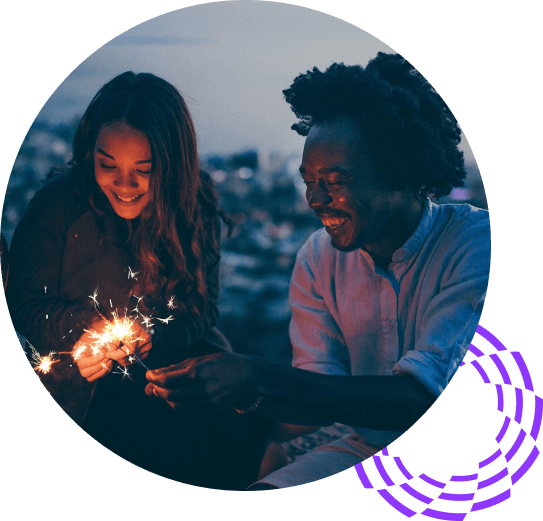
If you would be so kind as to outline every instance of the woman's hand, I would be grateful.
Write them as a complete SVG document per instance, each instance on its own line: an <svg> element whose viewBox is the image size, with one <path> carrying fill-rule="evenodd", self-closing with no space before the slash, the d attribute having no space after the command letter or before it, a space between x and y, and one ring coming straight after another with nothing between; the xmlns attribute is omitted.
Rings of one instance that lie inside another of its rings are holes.
<svg viewBox="0 0 543 521"><path fill-rule="evenodd" d="M147 372L146 376L150 383L146 386L146 393L150 396L154 395L162 398L174 409L187 409L195 407L216 410L223 409L254 398L257 366L250 357L223 352L186 360L179 364Z"/></svg>
<svg viewBox="0 0 543 521"><path fill-rule="evenodd" d="M106 357L105 348L98 352L93 352L91 345L95 344L97 334L100 334L104 327L103 321L96 321L91 328L82 335L74 347L74 353L78 353L76 363L82 376L91 382L103 376L112 369L113 362ZM111 346L111 348L116 349L116 346Z"/></svg>
<svg viewBox="0 0 543 521"><path fill-rule="evenodd" d="M151 340L148 332L137 323L133 323L132 328L134 333L132 341L124 342L122 346L107 352L106 355L108 359L117 361L120 364L124 366L129 365L133 362L133 355L137 356L141 361L147 357L152 346Z"/></svg>

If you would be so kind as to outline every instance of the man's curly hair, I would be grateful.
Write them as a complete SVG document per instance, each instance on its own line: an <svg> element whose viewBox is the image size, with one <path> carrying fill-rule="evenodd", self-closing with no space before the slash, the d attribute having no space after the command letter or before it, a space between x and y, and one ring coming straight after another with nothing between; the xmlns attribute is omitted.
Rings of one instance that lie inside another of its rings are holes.
<svg viewBox="0 0 543 521"><path fill-rule="evenodd" d="M391 189L399 189L411 182L416 194L423 196L430 194L437 197L449 194L453 187L463 186L466 173L463 154L458 148L461 138L461 132L456 120L442 99L423 76L406 60L397 54L380 53L364 68L360 65L348 66L336 62L323 72L316 67L295 78L290 88L282 92L299 121L291 128L306 137L312 125L330 121L345 116L355 118L361 127L370 146L375 152L377 165Z"/></svg>

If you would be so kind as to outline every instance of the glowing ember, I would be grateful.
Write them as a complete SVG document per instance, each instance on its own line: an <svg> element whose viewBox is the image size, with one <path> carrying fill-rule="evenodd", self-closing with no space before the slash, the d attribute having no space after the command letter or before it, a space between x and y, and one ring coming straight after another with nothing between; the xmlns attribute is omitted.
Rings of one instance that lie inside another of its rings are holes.
<svg viewBox="0 0 543 521"><path fill-rule="evenodd" d="M175 296L172 296L169 300L167 304L167 307L170 309L175 309L176 307L174 303Z"/></svg>

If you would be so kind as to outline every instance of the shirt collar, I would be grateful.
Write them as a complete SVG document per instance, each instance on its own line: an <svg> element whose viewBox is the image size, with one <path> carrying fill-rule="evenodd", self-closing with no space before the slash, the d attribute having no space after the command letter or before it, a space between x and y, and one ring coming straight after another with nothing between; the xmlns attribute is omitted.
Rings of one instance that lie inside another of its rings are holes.
<svg viewBox="0 0 543 521"><path fill-rule="evenodd" d="M435 204L428 198L426 198L422 216L420 221L415 231L405 244L392 255L392 264L402 262L408 259L421 249L422 246L427 239L436 220L439 206Z"/></svg>

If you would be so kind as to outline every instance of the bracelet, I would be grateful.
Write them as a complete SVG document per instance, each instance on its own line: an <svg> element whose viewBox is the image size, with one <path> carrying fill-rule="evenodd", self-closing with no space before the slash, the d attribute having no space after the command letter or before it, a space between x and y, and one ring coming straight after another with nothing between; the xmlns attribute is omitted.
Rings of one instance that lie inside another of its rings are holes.
<svg viewBox="0 0 543 521"><path fill-rule="evenodd" d="M262 396L258 396L252 400L246 405L240 406L242 405L234 406L233 404L232 408L238 413L243 414L256 411L259 405L262 400Z"/></svg>

